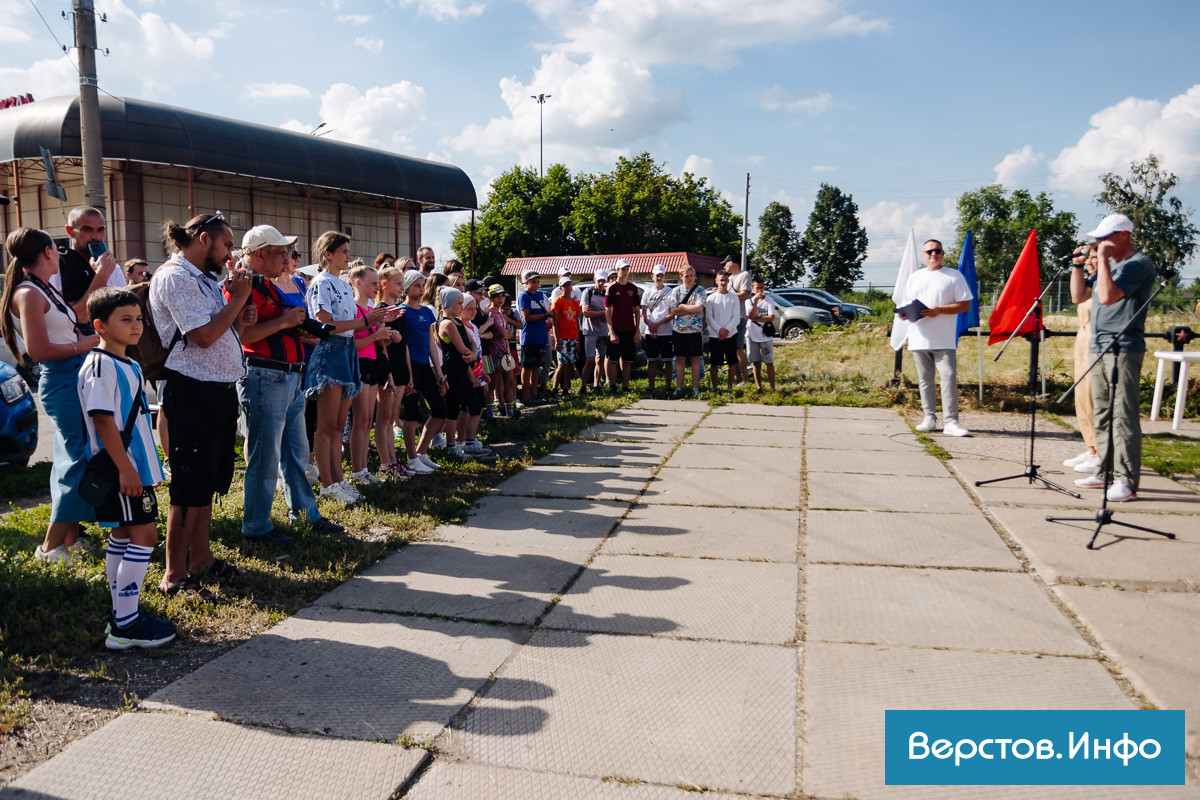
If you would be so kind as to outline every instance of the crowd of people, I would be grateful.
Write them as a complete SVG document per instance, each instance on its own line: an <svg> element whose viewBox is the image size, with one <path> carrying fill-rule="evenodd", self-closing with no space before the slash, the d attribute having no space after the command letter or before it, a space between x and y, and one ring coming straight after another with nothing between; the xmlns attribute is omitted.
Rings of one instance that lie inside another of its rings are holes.
<svg viewBox="0 0 1200 800"><path fill-rule="evenodd" d="M104 556L113 606L105 633L108 648L155 647L175 637L172 623L137 610L158 530L155 486L168 481L164 569L158 591L209 597L201 582L235 577L245 571L215 556L209 544L213 499L232 487L238 430L244 437L244 501L241 532L245 540L286 547L293 538L275 526L270 515L280 482L291 521L328 534L344 530L318 510L318 497L349 505L360 501L363 486L429 474L441 467L429 454L439 448L459 459L495 458L479 439L483 420L520 416L525 405L585 392L627 392L639 346L647 353L651 390L662 374L664 390L678 396L699 395L703 353L709 353L713 389L722 366L728 366L728 385L744 379L747 341L758 387L763 363L775 388L769 329L775 310L763 287L728 258L710 295L687 267L678 286L666 286L664 267L656 264L649 292L631 282L629 261L618 259L582 291L564 269L548 298L535 271L522 274L516 298L493 276L468 281L462 263L452 259L437 273L433 250L421 246L415 260L381 252L370 264L351 257L351 238L333 230L318 237L306 268L291 236L263 223L244 232L239 247L222 212L162 224L170 257L154 271L145 259L130 259L122 267L108 247L104 214L86 205L70 211L63 250L45 231L21 227L7 238L8 265L0 308L0 331L54 425L50 523L34 557L43 561L70 560L79 547L83 523L97 522L110 533ZM147 384L158 399L157 447ZM379 467L367 463L373 434Z"/></svg>

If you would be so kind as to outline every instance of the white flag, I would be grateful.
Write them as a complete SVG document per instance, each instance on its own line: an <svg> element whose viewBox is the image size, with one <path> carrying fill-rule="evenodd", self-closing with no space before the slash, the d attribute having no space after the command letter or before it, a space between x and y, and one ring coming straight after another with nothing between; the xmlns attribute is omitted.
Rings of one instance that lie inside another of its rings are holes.
<svg viewBox="0 0 1200 800"><path fill-rule="evenodd" d="M919 260L914 230L910 229L910 234L903 254L892 297L897 309L906 305L913 299L907 296L907 285L909 277L918 269ZM894 350L900 350L906 341L911 323L898 315L894 315L890 343Z"/></svg>

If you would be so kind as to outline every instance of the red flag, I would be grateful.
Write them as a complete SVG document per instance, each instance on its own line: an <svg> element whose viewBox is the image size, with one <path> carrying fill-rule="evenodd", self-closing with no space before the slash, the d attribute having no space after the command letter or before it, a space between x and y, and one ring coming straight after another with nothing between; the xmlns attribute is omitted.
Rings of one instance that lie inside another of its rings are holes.
<svg viewBox="0 0 1200 800"><path fill-rule="evenodd" d="M1041 293L1038 253L1035 230L1031 230L1021 254L989 319L989 345L1008 338L1025 317L1034 301ZM1035 315L1031 315L1021 326L1018 333L1022 334L1045 329Z"/></svg>

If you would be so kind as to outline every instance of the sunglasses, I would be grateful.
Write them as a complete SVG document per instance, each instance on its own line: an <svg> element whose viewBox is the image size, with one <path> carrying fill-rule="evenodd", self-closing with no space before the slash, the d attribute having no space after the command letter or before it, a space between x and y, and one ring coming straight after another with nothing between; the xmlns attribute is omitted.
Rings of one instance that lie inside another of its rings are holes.
<svg viewBox="0 0 1200 800"><path fill-rule="evenodd" d="M930 249L924 251L924 255L943 254L945 251L941 249Z"/></svg>

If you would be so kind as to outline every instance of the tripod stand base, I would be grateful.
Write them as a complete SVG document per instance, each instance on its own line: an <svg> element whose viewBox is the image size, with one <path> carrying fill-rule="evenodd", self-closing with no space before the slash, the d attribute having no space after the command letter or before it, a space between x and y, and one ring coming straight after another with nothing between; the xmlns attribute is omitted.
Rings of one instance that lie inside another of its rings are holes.
<svg viewBox="0 0 1200 800"><path fill-rule="evenodd" d="M1038 472L1038 465L1034 464L1028 464L1022 474L1008 476L980 481L975 481L975 486L981 486L993 483L1022 478L1026 478L1031 485L1035 480L1041 483L1046 487L1053 489L1062 493L1067 494L1077 499L1081 499L1081 495L1049 480L1042 477Z"/></svg>
<svg viewBox="0 0 1200 800"><path fill-rule="evenodd" d="M1106 507L1098 508L1093 517L1060 517L1048 516L1044 518L1049 522L1068 521L1093 521L1097 523L1097 527L1087 545L1087 549L1094 550L1094 543L1099 533L1105 525L1116 525L1157 535L1172 540L1176 539L1176 534L1160 531L1146 527L1118 521L1113 518L1113 510Z"/></svg>

